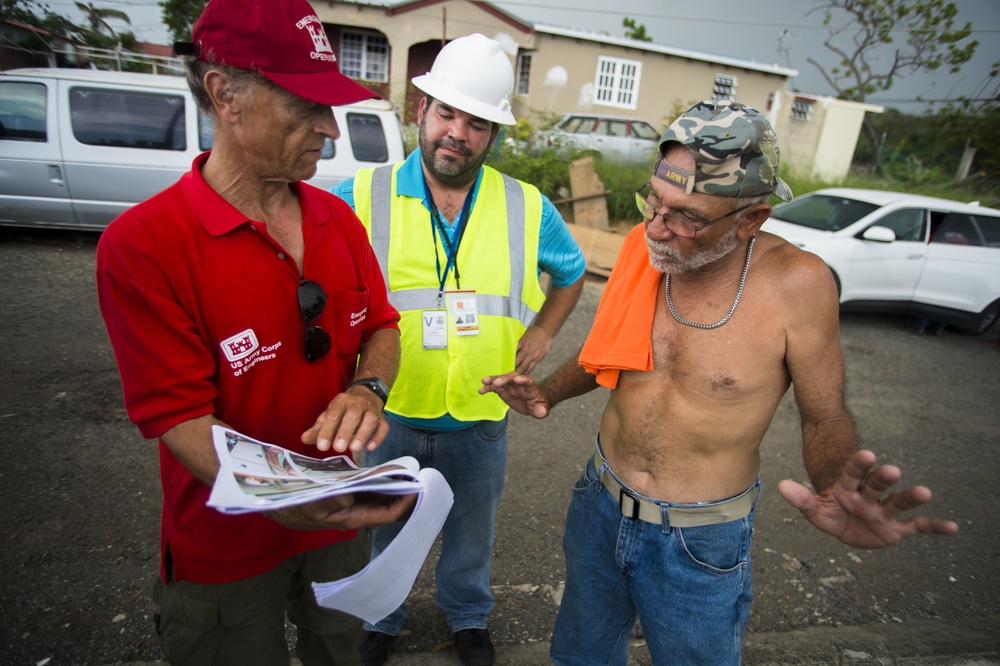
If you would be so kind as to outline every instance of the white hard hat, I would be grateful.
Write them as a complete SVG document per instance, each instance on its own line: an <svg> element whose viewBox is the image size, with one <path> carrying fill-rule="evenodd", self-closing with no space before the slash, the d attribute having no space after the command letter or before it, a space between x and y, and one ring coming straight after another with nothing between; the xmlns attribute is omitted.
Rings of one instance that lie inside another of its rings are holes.
<svg viewBox="0 0 1000 666"><path fill-rule="evenodd" d="M502 49L499 43L481 34L477 33L453 40L445 45L436 58L430 72L412 79L413 84L428 95L448 105L477 117L500 124L511 125L517 123L511 111L510 98L514 83L513 70L509 59Z"/></svg>

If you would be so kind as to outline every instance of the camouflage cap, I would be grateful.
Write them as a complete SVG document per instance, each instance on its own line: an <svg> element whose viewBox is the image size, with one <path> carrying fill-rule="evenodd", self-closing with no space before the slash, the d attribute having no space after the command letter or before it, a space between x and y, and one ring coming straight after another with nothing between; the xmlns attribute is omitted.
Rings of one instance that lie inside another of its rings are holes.
<svg viewBox="0 0 1000 666"><path fill-rule="evenodd" d="M792 199L792 192L786 183L779 178L779 149L773 128L763 114L744 105L726 100L700 101L671 124L661 137L659 147L662 156L668 143L675 142L687 147L695 160L695 171L691 172L659 160L654 170L654 175L685 189L689 194L693 191L716 196L743 198L772 194L785 201Z"/></svg>

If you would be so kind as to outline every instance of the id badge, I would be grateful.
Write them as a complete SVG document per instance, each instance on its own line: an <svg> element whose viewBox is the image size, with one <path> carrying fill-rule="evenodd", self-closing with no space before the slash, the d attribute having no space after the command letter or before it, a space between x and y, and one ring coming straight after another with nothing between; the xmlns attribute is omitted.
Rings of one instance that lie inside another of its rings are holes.
<svg viewBox="0 0 1000 666"><path fill-rule="evenodd" d="M476 292L472 290L455 290L445 292L447 306L453 318L455 336L479 335L479 325L476 298Z"/></svg>
<svg viewBox="0 0 1000 666"><path fill-rule="evenodd" d="M447 311L443 309L434 309L422 311L422 337L424 349L443 349L447 348Z"/></svg>

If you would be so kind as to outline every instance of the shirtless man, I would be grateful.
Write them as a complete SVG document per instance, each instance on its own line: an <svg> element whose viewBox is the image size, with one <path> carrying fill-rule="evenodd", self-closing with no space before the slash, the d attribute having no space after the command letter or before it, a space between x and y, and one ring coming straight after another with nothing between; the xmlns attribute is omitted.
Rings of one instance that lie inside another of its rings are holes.
<svg viewBox="0 0 1000 666"><path fill-rule="evenodd" d="M482 392L494 391L519 412L543 419L555 404L603 385L612 390L601 420L596 452L573 491L564 540L567 564L566 586L555 627L551 655L557 665L626 664L626 646L637 615L655 663L739 664L751 597L749 553L755 503L760 494L759 447L779 403L791 383L801 416L803 460L814 490L788 480L779 483L779 493L818 528L855 547L885 547L913 534L955 534L954 522L919 517L898 521L896 515L929 502L932 492L922 486L886 493L902 477L898 467L876 466L874 453L858 450L854 422L844 402L844 366L839 339L837 291L830 272L819 258L759 229L771 212L767 197L792 198L788 186L778 178L778 149L772 128L760 112L725 100L696 104L665 131L651 179L635 194L646 221L628 236L607 285L590 334L580 354L541 383L516 373L484 378Z"/></svg>

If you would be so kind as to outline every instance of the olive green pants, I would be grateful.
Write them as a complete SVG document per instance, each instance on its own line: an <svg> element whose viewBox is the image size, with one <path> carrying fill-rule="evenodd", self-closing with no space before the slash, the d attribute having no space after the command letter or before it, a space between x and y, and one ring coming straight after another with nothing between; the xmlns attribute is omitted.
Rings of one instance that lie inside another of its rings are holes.
<svg viewBox="0 0 1000 666"><path fill-rule="evenodd" d="M296 654L305 666L361 666L358 649L362 625L360 619L318 607L310 583L337 580L357 572L367 564L370 551L370 534L366 529L356 538L295 556L267 572L253 577L225 584L203 584L186 581L173 581L164 586L158 579L152 596L159 607L156 623L164 654L173 666L287 666L290 660L285 633L285 613L297 629Z"/></svg>

